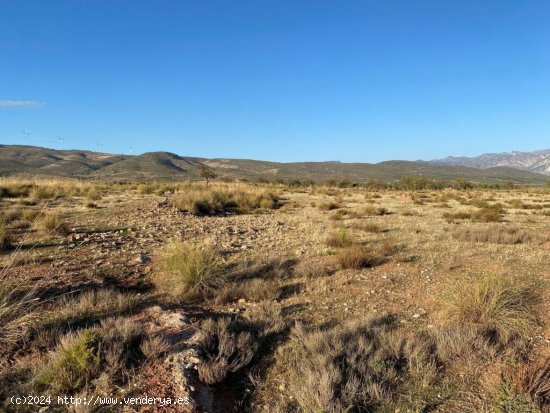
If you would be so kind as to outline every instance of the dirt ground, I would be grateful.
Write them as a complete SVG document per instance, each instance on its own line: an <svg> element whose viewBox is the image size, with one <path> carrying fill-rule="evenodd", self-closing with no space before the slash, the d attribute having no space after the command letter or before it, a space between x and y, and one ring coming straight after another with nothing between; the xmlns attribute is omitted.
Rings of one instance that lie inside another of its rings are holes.
<svg viewBox="0 0 550 413"><path fill-rule="evenodd" d="M286 320L314 326L333 324L384 314L392 314L406 330L429 329L439 322L439 312L444 296L454 281L489 274L511 277L528 274L546 282L550 281L550 192L542 190L407 191L309 188L301 190L280 188L281 207L253 215L197 216L177 210L171 204L172 194L142 194L138 191L114 191L105 195L91 208L86 208L84 199L77 197L42 200L31 206L20 206L15 198L0 201L2 212L20 208L63 215L68 230L63 234L45 234L28 227L12 225L17 250L0 253L3 276L19 285L37 288L41 300L51 300L62 295L90 289L117 288L149 297L155 296L150 279L155 267L157 252L173 239L212 245L228 265L246 261L258 263L284 262L289 270L277 281L282 293L274 300L283 308ZM193 340L203 320L212 315L240 314L259 304L242 298L229 302L171 302L150 300L150 304L138 308L128 316L169 339L172 345L181 347L163 360L145 362L130 380L142 393L160 397L190 395L194 401L191 405L175 407L125 407L131 411L238 411L244 405L248 411L271 411L268 394L286 397L286 380L280 369L270 369L270 356L260 365L267 370L259 375L261 383L248 380L211 387L198 383L197 377L178 370L182 363L192 363ZM345 230L365 246L387 245L391 251L382 264L369 268L341 269L333 259L339 248L327 245L327 237ZM466 228L485 228L493 225L518 228L529 235L528 241L509 244L460 240L454 234ZM499 224L449 218L449 214L475 211L480 208L460 201L481 199L503 204L505 212ZM550 357L550 297L546 292L541 306L546 317L543 324L530 339L532 344L531 359ZM35 357L40 350L14 351L2 365L8 370L21 358ZM336 203L333 209L322 206L331 202ZM383 207L383 213L371 211Z"/></svg>

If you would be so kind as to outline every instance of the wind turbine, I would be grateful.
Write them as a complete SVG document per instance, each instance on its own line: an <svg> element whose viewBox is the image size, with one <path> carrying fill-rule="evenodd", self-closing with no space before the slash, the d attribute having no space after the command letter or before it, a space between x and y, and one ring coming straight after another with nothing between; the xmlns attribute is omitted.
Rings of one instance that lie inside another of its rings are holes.
<svg viewBox="0 0 550 413"><path fill-rule="evenodd" d="M28 137L30 136L30 133L23 131L21 131L23 135L24 144L27 145L28 141Z"/></svg>
<svg viewBox="0 0 550 413"><path fill-rule="evenodd" d="M59 139L60 143L60 149L63 150L64 140L64 138L62 137L57 138Z"/></svg>
<svg viewBox="0 0 550 413"><path fill-rule="evenodd" d="M132 145L131 147L130 145L129 152L131 156L133 152L133 150Z"/></svg>
<svg viewBox="0 0 550 413"><path fill-rule="evenodd" d="M103 146L99 143L97 143L97 152L101 152L101 148Z"/></svg>

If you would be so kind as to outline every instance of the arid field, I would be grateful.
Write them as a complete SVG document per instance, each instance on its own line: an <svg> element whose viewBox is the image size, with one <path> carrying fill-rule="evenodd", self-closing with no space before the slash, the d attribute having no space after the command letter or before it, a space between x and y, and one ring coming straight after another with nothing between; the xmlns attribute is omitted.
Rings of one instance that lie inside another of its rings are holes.
<svg viewBox="0 0 550 413"><path fill-rule="evenodd" d="M550 187L481 188L462 185L442 189L382 188L210 182L121 184L86 181L3 178L0 187L0 412L70 411L75 412L287 412L291 413L388 412L441 412L550 413ZM95 403L58 404L58 397L73 396ZM142 401L144 397L162 398L164 405ZM167 403L182 397L184 404Z"/></svg>

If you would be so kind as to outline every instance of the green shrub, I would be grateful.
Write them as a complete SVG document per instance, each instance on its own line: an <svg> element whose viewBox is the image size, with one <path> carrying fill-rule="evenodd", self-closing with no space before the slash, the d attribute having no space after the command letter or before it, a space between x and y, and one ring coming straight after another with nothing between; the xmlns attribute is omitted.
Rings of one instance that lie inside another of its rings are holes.
<svg viewBox="0 0 550 413"><path fill-rule="evenodd" d="M145 358L141 348L145 336L141 331L141 327L128 319L118 318L109 318L101 323L99 327L91 328L68 333L60 341L55 350L50 353L45 363L35 369L33 384L38 390L47 391L56 395L71 395L83 389L93 389L95 380L102 374L109 382L109 387L113 388L127 380L130 368Z"/></svg>
<svg viewBox="0 0 550 413"><path fill-rule="evenodd" d="M60 392L72 393L88 384L92 379L99 374L101 358L100 354L101 346L101 338L100 333L96 330L85 329L77 333L70 333L62 339L57 349L51 356L47 364L40 369L36 377L35 382L39 387L44 387L55 392Z"/></svg>

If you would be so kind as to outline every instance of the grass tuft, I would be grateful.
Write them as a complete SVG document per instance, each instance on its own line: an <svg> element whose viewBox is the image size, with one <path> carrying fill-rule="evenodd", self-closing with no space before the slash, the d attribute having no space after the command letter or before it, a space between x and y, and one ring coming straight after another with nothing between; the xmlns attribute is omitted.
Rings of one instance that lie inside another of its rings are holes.
<svg viewBox="0 0 550 413"><path fill-rule="evenodd" d="M12 237L8 229L4 223L4 222L0 221L0 251L6 251L12 249L13 246L12 241L13 243Z"/></svg>
<svg viewBox="0 0 550 413"><path fill-rule="evenodd" d="M43 233L48 234L56 233L63 235L68 233L68 226L59 214L54 213L50 213L40 217L35 220L35 227Z"/></svg>
<svg viewBox="0 0 550 413"><path fill-rule="evenodd" d="M539 321L539 310L538 306L541 300L541 289L539 283L532 279L524 277L514 278L492 275L483 275L471 280L462 280L452 287L442 299L442 314L449 322L473 328L482 336L492 341L505 343L518 336L525 336L533 332Z"/></svg>
<svg viewBox="0 0 550 413"><path fill-rule="evenodd" d="M207 295L214 286L220 286L222 279L218 257L216 253L211 247L204 245L193 245L180 242L172 242L164 247L159 254L156 261L156 267L153 279L154 284L159 290L179 299L190 298L194 298Z"/></svg>

